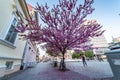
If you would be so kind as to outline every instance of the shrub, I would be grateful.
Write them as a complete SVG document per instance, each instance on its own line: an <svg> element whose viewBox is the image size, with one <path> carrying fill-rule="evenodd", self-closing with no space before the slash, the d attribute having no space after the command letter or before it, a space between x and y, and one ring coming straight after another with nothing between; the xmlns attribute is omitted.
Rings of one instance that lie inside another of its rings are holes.
<svg viewBox="0 0 120 80"><path fill-rule="evenodd" d="M73 59L78 58L80 58L80 54L78 53L73 53L72 56Z"/></svg>
<svg viewBox="0 0 120 80"><path fill-rule="evenodd" d="M93 52L89 50L84 52L86 57L89 57L87 58L92 59L94 56Z"/></svg>

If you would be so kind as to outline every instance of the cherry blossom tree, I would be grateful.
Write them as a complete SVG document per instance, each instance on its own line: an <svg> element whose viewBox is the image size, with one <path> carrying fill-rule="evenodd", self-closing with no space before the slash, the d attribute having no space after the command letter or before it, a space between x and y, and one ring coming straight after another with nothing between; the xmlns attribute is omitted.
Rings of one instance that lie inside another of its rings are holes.
<svg viewBox="0 0 120 80"><path fill-rule="evenodd" d="M77 4L76 6L77 0L59 0L59 3L55 5L53 5L53 8L48 8L50 7L46 4L47 5L41 5L37 4L36 11L38 11L40 15L41 20L43 21L45 25L42 25L42 27L38 25L36 25L36 21L32 20L32 17L30 20L29 19L27 24L20 23L20 25L15 29L18 31L23 33L24 32L28 30L30 32L27 34L20 35L22 36L26 39L31 39L29 40L34 41L40 43L41 43L45 42L47 46L51 47L52 51L56 53L56 51L61 52L61 53L63 57L63 61L61 70L65 70L66 69L64 60L64 56L66 52L66 50L75 49L85 48L88 46L84 45L90 38L99 36L105 31L102 31L100 30L102 26L99 26L101 25L95 22L97 21L92 21L86 20L87 15L91 14L93 12L94 8L92 8L93 0L83 0L84 2L84 3L77 6Z"/></svg>

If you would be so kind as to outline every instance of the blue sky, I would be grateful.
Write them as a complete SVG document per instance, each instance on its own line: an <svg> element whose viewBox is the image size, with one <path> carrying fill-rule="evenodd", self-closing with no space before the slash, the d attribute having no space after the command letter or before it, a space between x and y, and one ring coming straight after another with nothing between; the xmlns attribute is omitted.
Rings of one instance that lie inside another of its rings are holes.
<svg viewBox="0 0 120 80"><path fill-rule="evenodd" d="M106 30L104 34L106 38L107 42L111 42L112 41L112 37L120 37L120 14L119 16L120 12L120 0L94 0L93 6L95 9L92 14L91 14L86 18L96 20L98 20L96 21L104 27L101 29ZM36 3L37 1L40 5L45 3L46 1L50 7L51 5L52 7L52 4L58 3L58 0L26 0L26 2L30 4L34 7L36 6ZM79 4L81 0L78 0L78 3L76 4Z"/></svg>

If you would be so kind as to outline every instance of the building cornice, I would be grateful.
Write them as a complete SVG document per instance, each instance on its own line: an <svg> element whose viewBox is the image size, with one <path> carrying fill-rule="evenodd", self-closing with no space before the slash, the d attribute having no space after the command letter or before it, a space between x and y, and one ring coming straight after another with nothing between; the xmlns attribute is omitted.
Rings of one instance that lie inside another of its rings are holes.
<svg viewBox="0 0 120 80"><path fill-rule="evenodd" d="M23 58L18 58L6 57L0 57L0 59L4 59L13 60L21 60Z"/></svg>

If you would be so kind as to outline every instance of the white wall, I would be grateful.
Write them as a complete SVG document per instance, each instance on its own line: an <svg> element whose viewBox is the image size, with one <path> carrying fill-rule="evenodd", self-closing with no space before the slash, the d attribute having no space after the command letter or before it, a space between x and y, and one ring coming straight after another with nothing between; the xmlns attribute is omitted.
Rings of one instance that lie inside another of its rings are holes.
<svg viewBox="0 0 120 80"><path fill-rule="evenodd" d="M7 46L1 43L5 43L4 40L5 42L5 38L9 29L10 25L10 24L12 21L13 17L15 17L13 13L14 10L15 12L15 8L13 8L13 4L14 6L15 4L14 0L0 0L0 14L1 12L0 17L0 72L3 72L1 73L0 74L1 75L2 75L13 72L14 71L19 70L19 68L21 64L21 60L22 58L25 45L25 42L27 41L19 40L19 36L18 35L15 41L15 44L11 44L13 47L8 46ZM13 61L13 67L12 69L7 71L5 70L6 66L5 63L6 65L6 61ZM7 44L9 45L10 45L10 44Z"/></svg>

